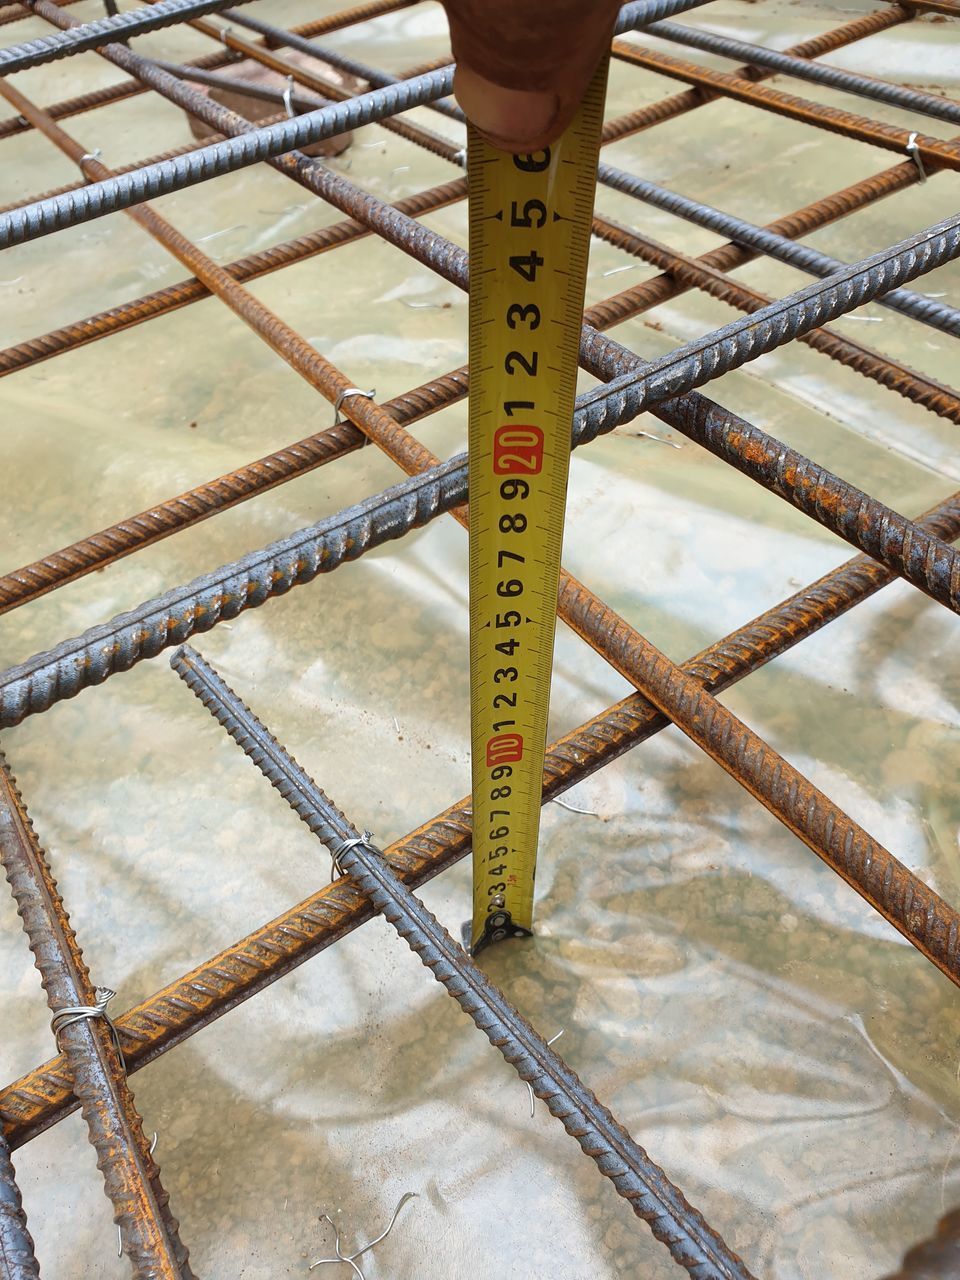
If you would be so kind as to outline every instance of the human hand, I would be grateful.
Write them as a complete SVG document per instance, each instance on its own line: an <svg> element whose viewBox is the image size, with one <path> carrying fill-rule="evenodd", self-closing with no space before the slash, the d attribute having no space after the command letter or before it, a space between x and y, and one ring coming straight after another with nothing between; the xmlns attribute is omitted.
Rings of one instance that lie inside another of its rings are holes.
<svg viewBox="0 0 960 1280"><path fill-rule="evenodd" d="M556 140L572 119L602 53L608 47L620 0L441 0L448 17L454 57L457 63L454 91L466 115L494 147L516 153L534 151Z"/></svg>

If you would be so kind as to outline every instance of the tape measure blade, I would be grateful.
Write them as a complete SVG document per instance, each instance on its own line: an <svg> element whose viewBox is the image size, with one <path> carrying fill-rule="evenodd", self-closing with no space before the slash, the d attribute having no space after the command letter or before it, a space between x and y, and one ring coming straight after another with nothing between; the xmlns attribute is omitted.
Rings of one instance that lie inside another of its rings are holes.
<svg viewBox="0 0 960 1280"><path fill-rule="evenodd" d="M494 150L470 129L468 154L471 283L469 437L471 739L472 751L474 896L471 940L474 951L494 941L531 932L559 573L586 272L607 66L604 58L574 121L555 146L519 158Z"/></svg>

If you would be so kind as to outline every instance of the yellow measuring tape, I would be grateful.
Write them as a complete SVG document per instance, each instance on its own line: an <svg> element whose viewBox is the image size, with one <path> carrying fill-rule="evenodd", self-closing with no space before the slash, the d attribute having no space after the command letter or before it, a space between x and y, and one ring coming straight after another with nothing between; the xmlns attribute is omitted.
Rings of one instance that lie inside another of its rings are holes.
<svg viewBox="0 0 960 1280"><path fill-rule="evenodd" d="M531 927L561 551L586 271L607 70L605 57L574 120L557 143L531 155L512 156L492 148L471 129L469 138L470 324L469 462L470 636L474 902L471 935L473 951L501 938L529 934Z"/></svg>

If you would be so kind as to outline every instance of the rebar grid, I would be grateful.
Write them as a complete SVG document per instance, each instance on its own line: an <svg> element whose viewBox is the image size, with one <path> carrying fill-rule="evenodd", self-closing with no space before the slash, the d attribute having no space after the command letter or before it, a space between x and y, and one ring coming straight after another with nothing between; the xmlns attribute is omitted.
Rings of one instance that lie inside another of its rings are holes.
<svg viewBox="0 0 960 1280"><path fill-rule="evenodd" d="M603 140L612 142L725 96L913 158L761 229L601 164L600 181L732 236L732 243L694 259L597 215L593 233L665 272L587 310L580 363L606 383L578 400L573 443L581 444L648 409L865 553L678 668L576 579L562 575L559 615L639 690L552 746L544 768L545 801L673 722L809 845L959 986L960 915L712 697L899 577L960 613L960 503L956 494L922 517L910 521L694 390L795 337L953 423L960 421L957 392L821 325L872 298L956 337L958 310L898 286L960 255L960 219L954 218L849 268L793 240L959 162L957 145L758 85L780 71L951 122L960 119L960 104L809 61L929 10L958 17L952 0L911 1L878 11L779 54L661 20L651 33L749 63L728 75L617 39L613 51L627 63L689 82L695 88L606 124ZM191 279L0 353L0 377L215 294L331 403L351 385L350 378L244 289L241 283L373 233L464 289L467 255L413 219L464 198L462 178L387 205L293 148L372 121L454 164L463 163L458 144L395 116L418 102L451 116L449 68L396 77L354 59L331 55L328 63L368 82L372 91L358 97L272 52L285 44L324 58L313 38L417 2L382 0L284 32L254 18L235 21L267 38L261 45L197 16L228 8L225 0L161 0L140 11L81 25L64 10L71 0L24 0L0 24L26 9L62 29L58 34L0 51L0 75L94 48L134 79L43 109L0 80L17 115L0 124L0 138L36 127L80 167L82 181L0 213L0 248L122 208L194 273ZM20 605L372 441L414 478L0 673L0 725L7 726L392 539L448 510L463 520L465 461L440 462L406 427L467 394L467 371L462 368L386 403L348 398L338 424L0 578L0 613ZM138 1069L382 910L580 1142L693 1277L745 1277L750 1274L560 1059L458 949L404 886L422 883L470 851L470 808L465 799L379 856L361 842L341 855L342 878L116 1020L127 1072ZM0 1277L13 1280L38 1274L8 1153L82 1104L136 1276L192 1276L106 1025L86 1020L69 1029L63 1055L0 1091ZM263 160L346 214L348 221L220 267L143 201ZM12 777L2 764L0 847L50 1001L90 1004L95 996L62 902ZM188 87L189 68L166 69L120 45L99 42L185 21L222 47L190 65L209 72L247 56L330 101L298 118L257 127ZM54 122L152 89L201 119L225 139L112 172ZM316 832L335 848L358 833L199 657L179 654L174 665ZM751 314L650 364L600 332L694 287ZM764 253L825 278L775 303L725 274ZM955 1256L955 1232L948 1217L938 1238L906 1256L903 1275L945 1275ZM624 7L618 33L700 6L706 0L644 0ZM109 1137L96 1128L107 1114L119 1117ZM521 1037L509 1052L502 1027Z"/></svg>

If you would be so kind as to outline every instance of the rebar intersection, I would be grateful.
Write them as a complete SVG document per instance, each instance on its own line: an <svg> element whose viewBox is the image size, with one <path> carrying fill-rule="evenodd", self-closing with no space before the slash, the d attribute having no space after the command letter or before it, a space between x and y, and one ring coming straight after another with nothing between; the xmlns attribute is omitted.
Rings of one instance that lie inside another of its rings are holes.
<svg viewBox="0 0 960 1280"><path fill-rule="evenodd" d="M727 76L616 40L618 57L698 86L605 126L607 142L702 106L720 94L908 155L894 168L807 207L763 231L602 164L601 181L733 236L732 244L691 260L597 216L594 233L663 268L665 274L596 305L586 315L580 362L609 386L580 396L573 434L579 445L648 409L866 553L679 669L568 573L561 580L559 614L639 690L553 747L545 768L546 799L668 724L673 722L832 866L952 980L960 986L960 916L711 696L899 576L960 613L960 505L955 494L926 516L910 521L700 394L697 387L797 337L939 415L960 421L956 392L820 326L874 298L950 335L960 330L955 309L898 287L960 254L960 217L849 268L793 243L793 238L960 162L956 146L756 85L782 71L952 121L960 106L930 96L822 68L809 59L914 17L916 5L891 5L798 48ZM245 289L242 281L372 232L465 289L466 255L415 219L465 195L460 178L390 207L294 148L376 120L459 167L459 146L396 116L418 102L450 115L448 68L396 78L354 61L344 69L370 82L371 92L356 98L282 58L283 33L243 13L235 22L267 36L265 45L220 30L201 16L229 7L219 0L166 0L140 11L81 25L53 0L24 0L23 6L62 30L59 35L0 51L0 75L93 48L134 77L127 87L44 110L0 79L19 127L36 127L77 164L84 182L0 213L0 248L121 208L194 274L182 284L0 353L0 376L215 293L324 398L338 402L351 380ZM125 1071L103 1020L87 1019L71 1028L62 1057L0 1093L0 1277L37 1275L7 1152L81 1104L135 1276L191 1276L192 1272L127 1084L127 1075L275 979L378 910L412 912L404 928L427 930L418 949L440 946L449 984L486 981L470 960L437 935L404 885L420 883L469 850L469 806L463 801L371 863L363 840L339 855L345 877L206 966L222 984L226 955L237 965L235 980L197 1000L196 971L116 1021ZM467 393L465 369L383 405L355 397L341 403L347 421L0 579L0 610L11 609L372 440L412 477L394 488L0 673L0 727L6 727L318 575L450 510L460 519L466 495L464 460L442 463L405 428ZM221 269L144 201L262 159L342 211L349 221ZM53 1011L94 1000L93 989L49 866L5 762L0 782L0 850ZM190 67L170 71L120 44L100 45L106 33L134 34L182 20L223 45L201 71L249 56L332 102L259 128L189 88ZM158 92L220 132L225 140L112 173L57 121L145 88ZM714 292L750 314L650 365L600 331L692 286ZM742 1263L668 1182L675 1218L664 1220L662 1207L637 1210L695 1278L749 1276ZM825 278L776 303L756 298L721 273L760 253L782 256ZM416 1L376 1L298 29L287 42L335 65L315 36ZM220 720L255 759L237 727L247 710L200 658L179 655L174 662L217 693ZM620 32L698 7L706 0L645 0L625 7ZM306 930L251 971L240 958L296 916ZM744 45L665 23L654 34L742 58ZM610 1177L610 1154L537 1089ZM304 774L321 825L341 816ZM264 730L273 764L297 765ZM556 1071L570 1069L523 1023ZM954 1256L941 1240L911 1257ZM359 839L345 820L332 826L338 841ZM498 991L498 1017L521 1018ZM949 0L928 6L956 17ZM520 1049L517 1068L535 1083Z"/></svg>

